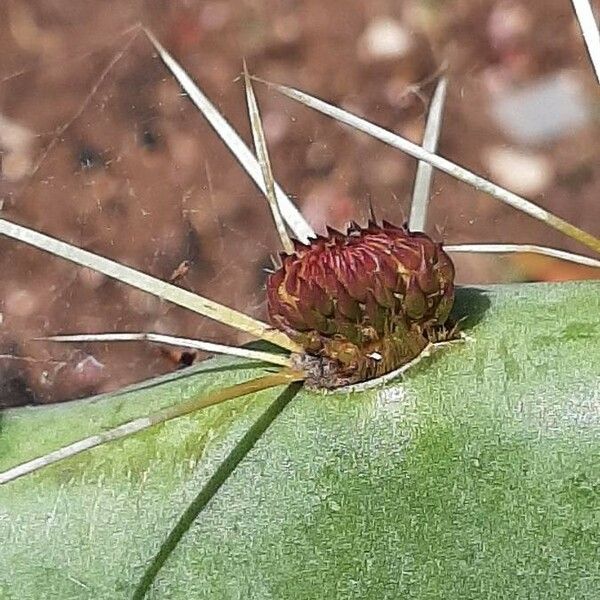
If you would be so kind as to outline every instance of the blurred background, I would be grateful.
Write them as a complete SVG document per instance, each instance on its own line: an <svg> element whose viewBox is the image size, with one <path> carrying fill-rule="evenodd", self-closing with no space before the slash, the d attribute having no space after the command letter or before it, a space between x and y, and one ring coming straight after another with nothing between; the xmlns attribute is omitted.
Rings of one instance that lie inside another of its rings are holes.
<svg viewBox="0 0 600 600"><path fill-rule="evenodd" d="M432 91L444 64L450 83L438 153L528 198L591 233L600 235L600 95L569 0L257 0L119 1L5 0L0 5L0 200L4 216L128 264L260 318L265 318L264 283L270 255L280 250L266 201L176 84L135 24L144 23L182 64L248 143L251 139L242 85L237 79L244 56L253 74L301 88L420 143ZM16 242L0 238L0 406L60 401L110 390L176 368L191 357L146 344L51 344L32 341L36 336L63 333L119 331L152 331L229 343L249 341L232 330ZM322 232L326 224L341 228L349 219L366 220L371 201L378 217L400 224L407 218L416 164L413 159L258 86L257 91L276 177L315 229ZM435 174L427 228L432 236L448 243L479 242L536 243L586 254L585 247L444 174ZM597 278L598 271L529 255L503 257L455 255L459 284Z"/></svg>

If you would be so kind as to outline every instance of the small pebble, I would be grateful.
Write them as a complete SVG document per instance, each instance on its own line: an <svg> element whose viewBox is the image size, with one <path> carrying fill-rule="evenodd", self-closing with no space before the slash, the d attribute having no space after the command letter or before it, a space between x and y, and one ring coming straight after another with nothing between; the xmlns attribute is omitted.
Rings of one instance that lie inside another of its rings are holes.
<svg viewBox="0 0 600 600"><path fill-rule="evenodd" d="M17 289L9 292L6 297L4 304L5 312L11 316L22 317L26 317L36 312L38 305L38 297L40 296L29 290L23 289Z"/></svg>
<svg viewBox="0 0 600 600"><path fill-rule="evenodd" d="M32 144L35 138L34 134L31 130L0 114L0 151L2 151L2 158L0 161L0 177L10 182L17 182L29 174L32 166L33 152Z"/></svg>
<svg viewBox="0 0 600 600"><path fill-rule="evenodd" d="M505 86L491 93L491 113L504 132L519 143L534 144L547 143L561 137L572 133L577 129L582 127L590 120L590 109L583 86L574 74L564 72L558 72L549 77L538 80L525 86Z"/></svg>
<svg viewBox="0 0 600 600"><path fill-rule="evenodd" d="M361 57L367 60L385 60L403 57L409 52L413 44L412 38L410 34L401 23L390 18L383 17L372 20L363 33L359 41L359 46Z"/></svg>
<svg viewBox="0 0 600 600"><path fill-rule="evenodd" d="M495 146L487 149L484 154L486 164L492 176L491 178L499 184L506 187L515 192L527 196L535 195L544 191L551 183L554 173L550 160L543 155L531 153L509 147Z"/></svg>

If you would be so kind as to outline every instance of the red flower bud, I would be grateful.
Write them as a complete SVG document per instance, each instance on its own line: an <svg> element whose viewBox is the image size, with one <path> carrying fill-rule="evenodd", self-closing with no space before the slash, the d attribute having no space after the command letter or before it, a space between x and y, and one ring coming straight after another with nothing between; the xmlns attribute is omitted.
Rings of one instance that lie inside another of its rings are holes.
<svg viewBox="0 0 600 600"><path fill-rule="evenodd" d="M345 235L329 228L327 237L320 236L307 245L296 242L294 255L282 256L282 267L269 277L267 284L268 309L271 322L305 347L306 355L302 360L310 364L308 383L319 387L333 387L378 376L397 368L415 357L427 344L427 331L446 322L454 300L454 266L440 245L422 233L413 233L385 222L380 226L371 222L365 229L353 223Z"/></svg>

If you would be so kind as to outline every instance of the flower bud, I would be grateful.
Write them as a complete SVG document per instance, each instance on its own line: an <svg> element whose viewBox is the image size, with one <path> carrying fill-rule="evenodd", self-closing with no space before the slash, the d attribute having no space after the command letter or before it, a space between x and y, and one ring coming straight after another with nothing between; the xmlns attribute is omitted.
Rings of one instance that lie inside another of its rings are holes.
<svg viewBox="0 0 600 600"><path fill-rule="evenodd" d="M401 366L418 355L427 343L428 331L446 322L454 301L454 266L440 245L422 233L414 233L386 222L381 225L370 222L365 229L352 223L345 235L330 228L326 237L319 236L308 244L295 243L295 253L282 256L282 267L268 278L267 289L269 318L274 326L284 331L305 348L306 355L302 360L312 365L307 383L316 387L334 387L382 375Z"/></svg>

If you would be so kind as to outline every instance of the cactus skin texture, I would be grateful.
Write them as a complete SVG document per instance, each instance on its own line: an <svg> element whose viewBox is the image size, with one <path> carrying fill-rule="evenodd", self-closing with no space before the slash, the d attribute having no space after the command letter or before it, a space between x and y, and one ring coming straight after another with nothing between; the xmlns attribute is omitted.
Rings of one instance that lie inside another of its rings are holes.
<svg viewBox="0 0 600 600"><path fill-rule="evenodd" d="M365 229L352 222L345 235L330 228L326 237L319 236L308 245L295 242L295 252L290 255L281 254L282 265L267 281L268 309L271 323L301 345L306 352L294 358L307 375L306 385L313 388L332 388L368 380L396 369L416 357L425 347L435 331L446 323L454 300L454 265L440 245L426 235L384 222L380 225L370 221Z"/></svg>

